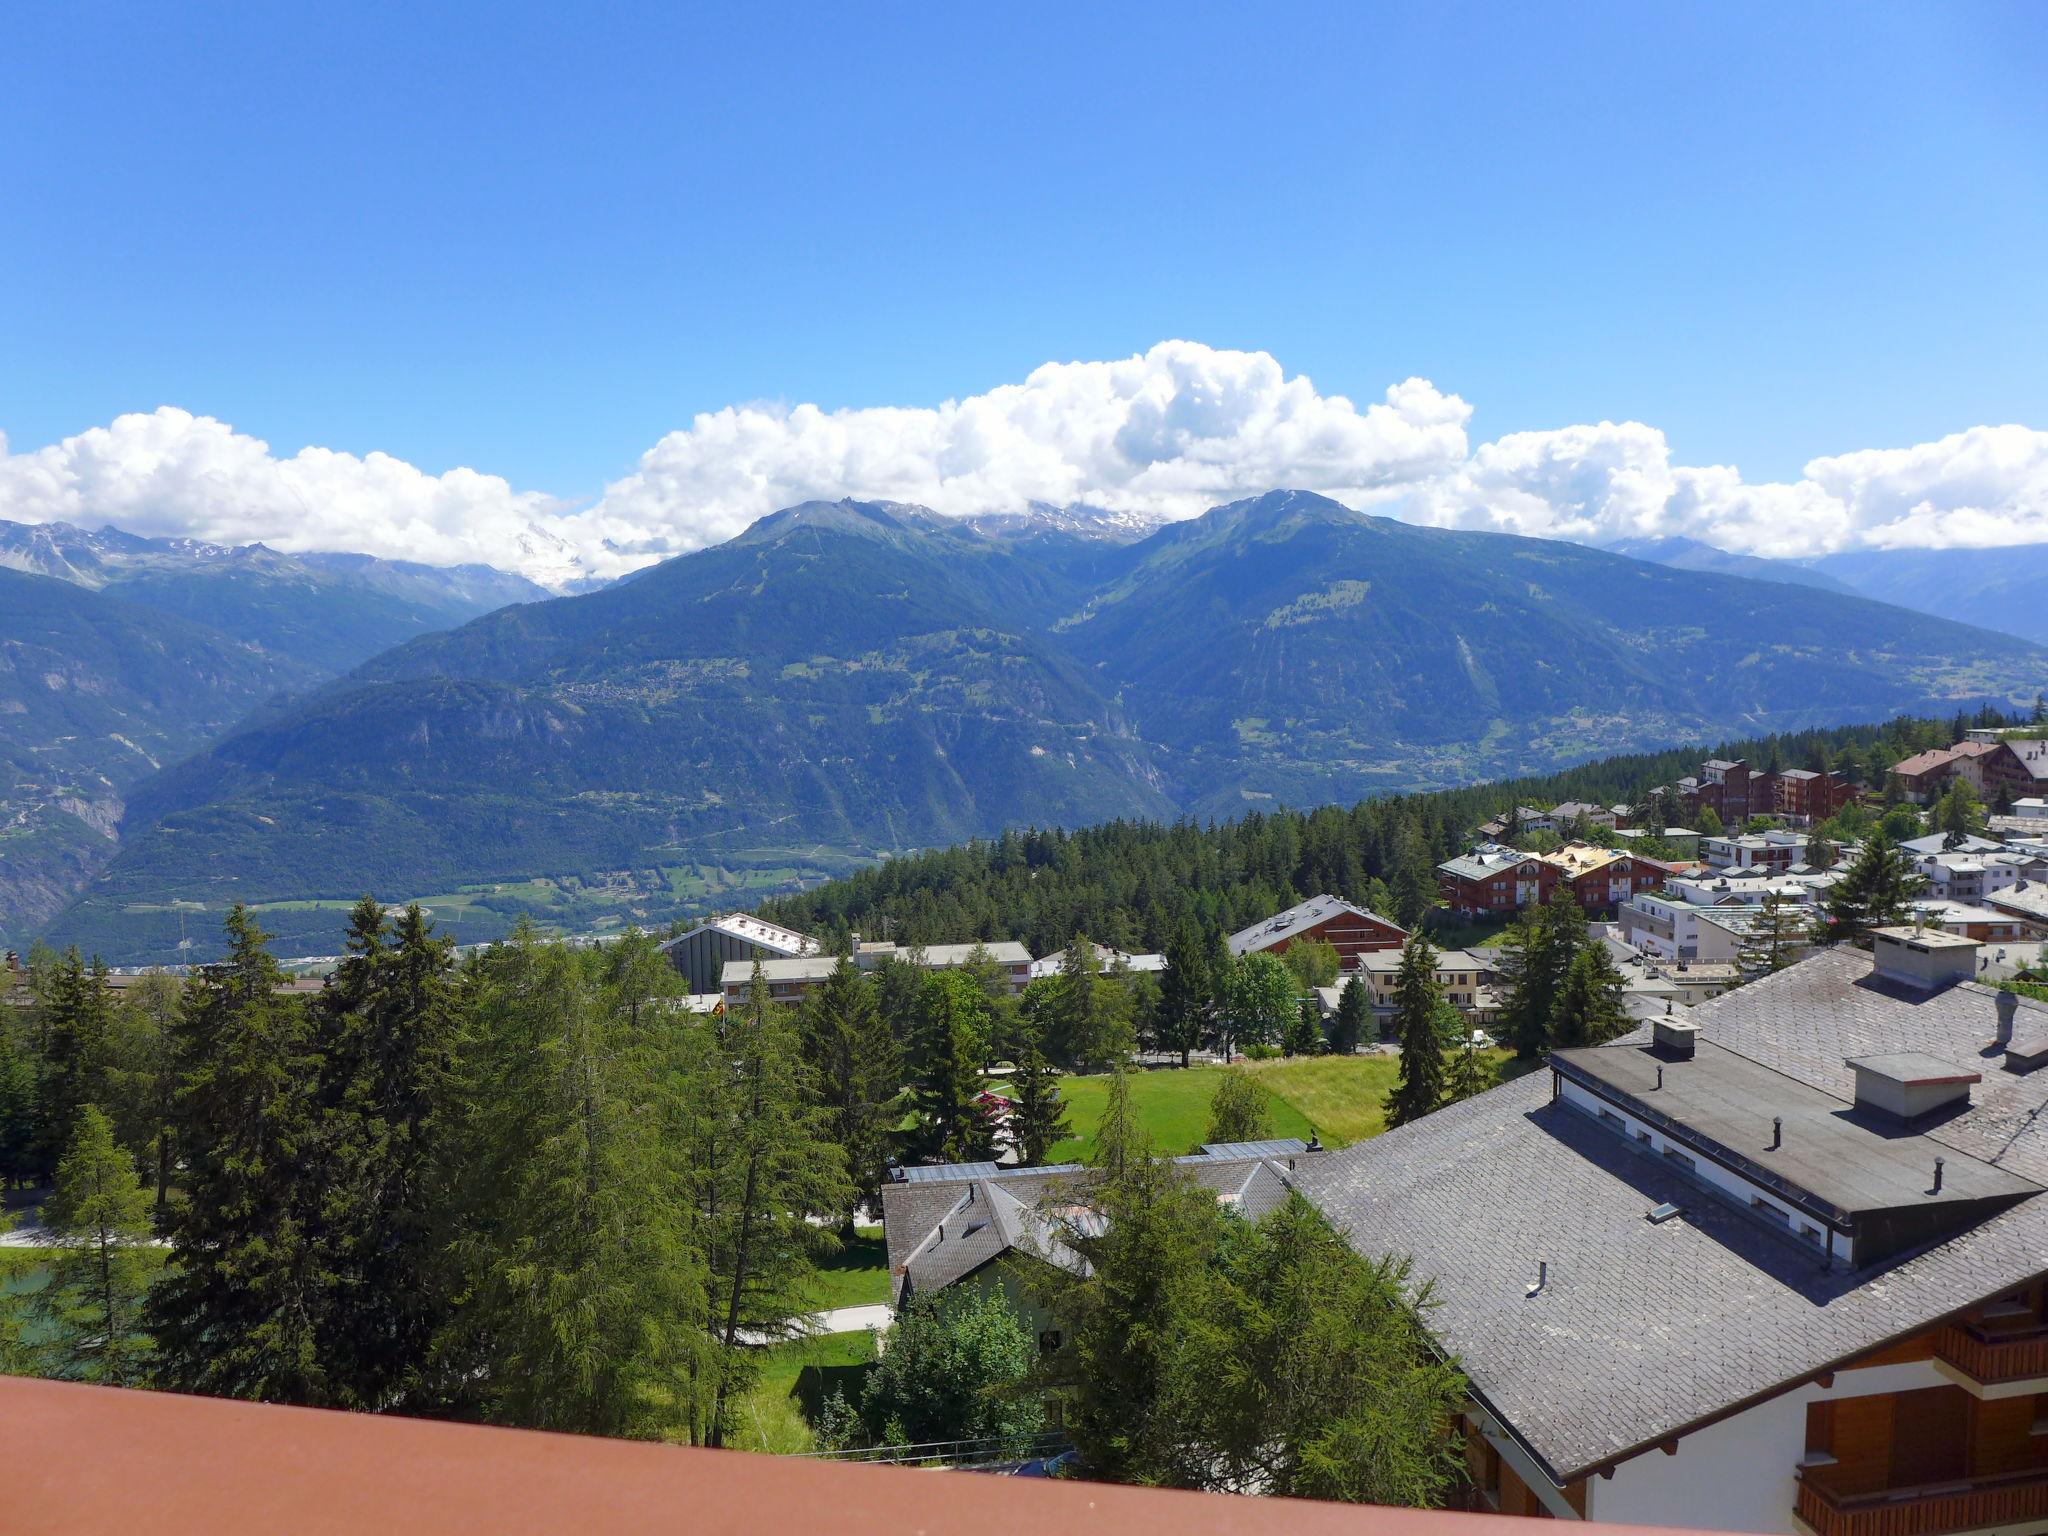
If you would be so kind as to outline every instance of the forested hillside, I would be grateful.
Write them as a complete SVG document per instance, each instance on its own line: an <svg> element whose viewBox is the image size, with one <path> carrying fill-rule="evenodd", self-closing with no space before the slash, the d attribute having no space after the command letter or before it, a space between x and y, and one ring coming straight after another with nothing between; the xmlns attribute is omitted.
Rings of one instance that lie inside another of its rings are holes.
<svg viewBox="0 0 2048 1536"><path fill-rule="evenodd" d="M1745 757L1758 766L1829 767L1878 784L1890 762L1956 738L1969 723L2001 723L2005 717L1985 714L1966 718L1901 717L1887 722L1607 758L1551 775L1302 811L1256 813L1220 823L1119 821L1071 832L1041 828L885 863L799 894L763 903L760 913L773 921L833 940L850 932L923 944L1015 938L1038 955L1061 949L1077 934L1130 952L1158 952L1185 920L1201 931L1234 931L1317 893L1332 893L1412 923L1435 893L1434 864L1466 848L1475 825L1512 807L1580 800L1598 804L1632 803L1652 788L1696 771L1703 756Z"/></svg>

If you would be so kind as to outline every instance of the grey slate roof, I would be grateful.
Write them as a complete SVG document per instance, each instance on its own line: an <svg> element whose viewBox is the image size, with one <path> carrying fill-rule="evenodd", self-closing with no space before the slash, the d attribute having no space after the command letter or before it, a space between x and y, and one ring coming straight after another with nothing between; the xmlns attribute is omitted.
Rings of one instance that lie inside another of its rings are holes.
<svg viewBox="0 0 2048 1536"><path fill-rule="evenodd" d="M1486 1399L1561 1484L1658 1443L1702 1419L1788 1386L1954 1312L2020 1286L2048 1268L2048 1196L2034 1196L1941 1244L1863 1269L1822 1269L1812 1248L1706 1193L1702 1185L1582 1112L1552 1100L1551 1074L1538 1072L1301 1168L1295 1182L1368 1255L1409 1254L1418 1280L1433 1279L1439 1304L1427 1321ZM1925 1132L1930 1139L2036 1184L2048 1179L2048 1071L2014 1074L1994 1045L1998 994L1970 982L1928 995L1873 978L1868 955L1832 949L1690 1010L1702 1037L1844 1101L1854 1100L1854 1074L1845 1059L1911 1049L1983 1070L1969 1110ZM2048 1033L2048 1006L2017 1000L2015 1040ZM1680 1206L1681 1217L1652 1225L1645 1212L1664 1201ZM1548 1261L1548 1285L1531 1297L1538 1260Z"/></svg>
<svg viewBox="0 0 2048 1536"><path fill-rule="evenodd" d="M906 1170L907 1178L883 1186L883 1212L892 1301L900 1301L905 1284L915 1293L928 1293L952 1283L1013 1252L1027 1252L1056 1263L1081 1262L1061 1241L1062 1220L1084 1219L1086 1188L1094 1172L1078 1165L988 1171L992 1164L965 1164ZM1255 1221L1284 1202L1297 1171L1329 1155L1294 1138L1265 1142L1215 1145L1171 1160L1238 1213Z"/></svg>
<svg viewBox="0 0 2048 1536"><path fill-rule="evenodd" d="M1317 896L1231 935L1227 942L1233 956L1261 951L1297 933L1341 914L1365 917L1397 929L1399 925L1332 895L1325 894Z"/></svg>

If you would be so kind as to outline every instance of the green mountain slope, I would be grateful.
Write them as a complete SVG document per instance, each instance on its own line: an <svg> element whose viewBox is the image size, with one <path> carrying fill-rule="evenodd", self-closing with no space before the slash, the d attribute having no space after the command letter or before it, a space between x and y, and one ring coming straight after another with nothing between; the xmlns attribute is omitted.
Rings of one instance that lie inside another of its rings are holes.
<svg viewBox="0 0 2048 1536"><path fill-rule="evenodd" d="M55 931L59 937L155 952L187 929L174 901L340 899L367 888L401 896L560 871L605 873L793 849L803 859L863 857L988 834L1016 819L1060 820L1170 811L1148 753L1083 673L1003 611L1059 608L1074 595L994 544L923 515L872 504L792 508L726 545L681 558L598 593L506 610L402 648L157 778L132 807L130 844ZM275 919L314 932L332 917Z"/></svg>
<svg viewBox="0 0 2048 1536"><path fill-rule="evenodd" d="M297 953L330 948L345 902L367 888L388 899L429 896L462 937L488 937L523 912L584 928L597 916L657 922L693 907L786 888L879 855L954 842L1013 826L1331 800L1554 768L1627 749L1866 719L1964 700L2029 700L2048 679L2048 652L2015 639L1816 589L1664 567L1551 541L1425 529L1362 516L1317 496L1277 492L1129 542L1084 528L984 531L911 508L869 503L808 504L765 519L740 537L587 595L511 607L383 654L313 695L263 712L234 735L136 790L119 854L51 931L126 958L161 956L206 933L230 899L273 904L263 917Z"/></svg>
<svg viewBox="0 0 2048 1536"><path fill-rule="evenodd" d="M2025 696L2048 662L2042 650L2008 637L1825 592L1655 565L1554 541L1424 528L1363 515L1308 493L1281 492L1219 508L1128 549L1129 569L1062 625L1062 639L1077 658L1118 681L1134 726L1164 749L1181 803L1203 815L1267 795L1297 805L1542 769L1610 752L1680 740L1884 716L1952 697Z"/></svg>
<svg viewBox="0 0 2048 1536"><path fill-rule="evenodd" d="M131 786L218 736L270 694L313 681L307 669L233 642L218 633L67 582L0 567L0 935L16 940L60 908L81 880L113 851L112 837Z"/></svg>
<svg viewBox="0 0 2048 1536"><path fill-rule="evenodd" d="M1866 550L1829 555L1812 562L1812 568L1873 599L2012 633L2048 645L2048 543L1987 548Z"/></svg>

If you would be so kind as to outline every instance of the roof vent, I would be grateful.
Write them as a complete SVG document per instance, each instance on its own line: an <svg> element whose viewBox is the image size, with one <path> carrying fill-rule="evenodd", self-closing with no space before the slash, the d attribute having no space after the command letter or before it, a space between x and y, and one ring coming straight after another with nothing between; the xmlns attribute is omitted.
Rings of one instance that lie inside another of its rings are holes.
<svg viewBox="0 0 2048 1536"><path fill-rule="evenodd" d="M1697 1024L1667 1016L1653 1019L1654 1045L1661 1054L1675 1059L1688 1060L1694 1056L1699 1029Z"/></svg>
<svg viewBox="0 0 2048 1536"><path fill-rule="evenodd" d="M1873 975L1928 993L1974 976L1979 942L1965 936L1917 926L1910 928L1901 926L1876 929L1873 934Z"/></svg>
<svg viewBox="0 0 2048 1536"><path fill-rule="evenodd" d="M1971 1085L1981 1081L1981 1074L1920 1052L1901 1052L1846 1060L1855 1073L1855 1102L1859 1108L1876 1110L1902 1120L1915 1120L1940 1110L1969 1105Z"/></svg>
<svg viewBox="0 0 2048 1536"><path fill-rule="evenodd" d="M1646 1219L1653 1224L1662 1224L1679 1215L1681 1208L1674 1203L1664 1202L1650 1208L1646 1214Z"/></svg>

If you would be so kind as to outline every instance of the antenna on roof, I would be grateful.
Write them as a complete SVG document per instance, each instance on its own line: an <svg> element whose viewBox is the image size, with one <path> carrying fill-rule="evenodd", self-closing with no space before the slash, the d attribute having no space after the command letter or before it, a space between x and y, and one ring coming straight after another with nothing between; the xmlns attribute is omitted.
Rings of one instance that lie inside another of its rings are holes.
<svg viewBox="0 0 2048 1536"><path fill-rule="evenodd" d="M1779 1149L1782 1145L1782 1117L1773 1116L1773 1140L1771 1144L1771 1150Z"/></svg>
<svg viewBox="0 0 2048 1536"><path fill-rule="evenodd" d="M1934 1181L1931 1193L1938 1193L1942 1191L1945 1162L1944 1158L1936 1156L1934 1166Z"/></svg>
<svg viewBox="0 0 2048 1536"><path fill-rule="evenodd" d="M1547 1287L1547 1260L1539 1259L1538 1264L1538 1275L1535 1283L1526 1290L1526 1296L1533 1297L1542 1292Z"/></svg>

